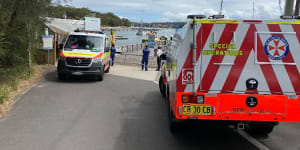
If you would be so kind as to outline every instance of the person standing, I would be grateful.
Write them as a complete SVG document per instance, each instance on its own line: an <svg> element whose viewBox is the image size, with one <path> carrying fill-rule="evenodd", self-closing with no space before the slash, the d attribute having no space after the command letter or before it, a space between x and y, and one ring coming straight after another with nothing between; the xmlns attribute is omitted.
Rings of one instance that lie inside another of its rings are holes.
<svg viewBox="0 0 300 150"><path fill-rule="evenodd" d="M116 51L115 45L113 44L112 43L111 50L111 55L110 53L111 61L112 61L111 66L115 65L114 64L114 60Z"/></svg>
<svg viewBox="0 0 300 150"><path fill-rule="evenodd" d="M157 50L155 56L156 54L157 60L157 67L156 71L159 71L161 66L161 58L160 57L163 53L163 51L162 51L160 46L158 46Z"/></svg>
<svg viewBox="0 0 300 150"><path fill-rule="evenodd" d="M143 51L142 66L142 70L144 70L144 67L146 72L148 69L148 62L149 58L150 50L148 47L148 45L145 45L145 49L144 47Z"/></svg>

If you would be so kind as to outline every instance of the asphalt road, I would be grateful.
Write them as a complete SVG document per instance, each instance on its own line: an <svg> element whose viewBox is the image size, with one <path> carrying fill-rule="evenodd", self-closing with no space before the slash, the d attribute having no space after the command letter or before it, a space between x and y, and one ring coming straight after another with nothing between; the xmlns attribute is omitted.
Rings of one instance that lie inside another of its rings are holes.
<svg viewBox="0 0 300 150"><path fill-rule="evenodd" d="M184 149L195 150L242 150L256 150L257 148L233 130L218 124L208 124L190 123L185 131L176 135L170 133L168 127L167 104L161 96L158 87L154 82L127 78L106 74L103 82L97 82L92 78L76 77L64 82L59 82L56 80L55 71L49 71L41 81L19 100L15 106L4 119L0 121L0 149L3 150L169 150L180 150ZM283 131L274 131L275 134L269 137L264 137L260 139L266 144L275 144L275 148L283 147L279 142L285 138L275 138L284 132L287 138L291 134L300 138L300 134L285 128L288 124L281 127ZM296 139L288 139L287 144L293 143L296 148L300 145L295 144ZM298 125L292 128L300 130Z"/></svg>

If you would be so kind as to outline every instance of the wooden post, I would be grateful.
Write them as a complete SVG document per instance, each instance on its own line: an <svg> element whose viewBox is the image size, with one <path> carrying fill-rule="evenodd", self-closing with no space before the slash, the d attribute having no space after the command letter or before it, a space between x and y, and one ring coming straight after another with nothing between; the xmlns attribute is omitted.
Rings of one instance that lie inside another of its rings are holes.
<svg viewBox="0 0 300 150"><path fill-rule="evenodd" d="M53 50L53 65L56 65L56 51L57 47L56 43L57 39L57 33L54 33L54 41L53 45L54 43Z"/></svg>

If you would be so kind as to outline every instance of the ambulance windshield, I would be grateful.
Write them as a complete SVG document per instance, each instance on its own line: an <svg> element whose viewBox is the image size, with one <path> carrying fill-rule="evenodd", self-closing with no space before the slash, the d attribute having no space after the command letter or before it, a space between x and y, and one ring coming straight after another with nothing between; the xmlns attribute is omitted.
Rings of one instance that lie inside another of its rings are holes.
<svg viewBox="0 0 300 150"><path fill-rule="evenodd" d="M64 48L65 48L65 50L81 49L82 50L101 51L100 50L104 49L103 40L103 38L101 37L92 36L80 35L70 35Z"/></svg>

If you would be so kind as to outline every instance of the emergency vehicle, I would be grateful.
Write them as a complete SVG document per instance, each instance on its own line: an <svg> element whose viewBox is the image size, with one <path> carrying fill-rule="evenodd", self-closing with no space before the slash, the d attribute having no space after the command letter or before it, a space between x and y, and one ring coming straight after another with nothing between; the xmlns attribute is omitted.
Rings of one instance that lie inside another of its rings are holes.
<svg viewBox="0 0 300 150"><path fill-rule="evenodd" d="M58 61L57 69L57 73L58 79L64 80L71 75L92 75L97 77L97 80L102 81L104 78L104 74L109 72L111 62L110 57L110 37L101 32L89 32L79 31L75 32L69 34L66 42L60 54Z"/></svg>
<svg viewBox="0 0 300 150"><path fill-rule="evenodd" d="M174 35L171 49L168 53L162 69L159 85L161 93L169 101L169 119L171 131L177 131L183 127L181 125L184 120L189 120L193 119L210 121L215 120L227 122L234 125L239 128L255 134L269 134L279 122L300 122L300 116L300 20L291 19L289 20L268 21L264 20L236 20L222 19L222 16L214 16L207 20L204 15L190 15L188 23Z"/></svg>
<svg viewBox="0 0 300 150"><path fill-rule="evenodd" d="M111 47L110 37L101 32L101 19L92 17L84 17L84 29L77 29L73 32L69 34L66 41L64 45L62 45L57 67L57 73L58 79L64 80L71 75L92 75L97 77L97 80L102 81L104 77L104 73L108 73L110 68L111 61L110 56L110 45Z"/></svg>

